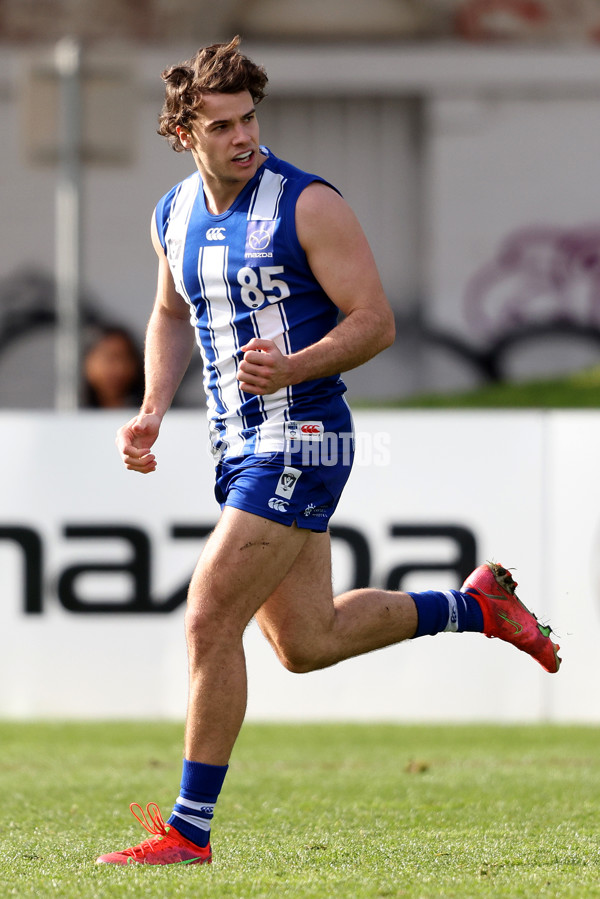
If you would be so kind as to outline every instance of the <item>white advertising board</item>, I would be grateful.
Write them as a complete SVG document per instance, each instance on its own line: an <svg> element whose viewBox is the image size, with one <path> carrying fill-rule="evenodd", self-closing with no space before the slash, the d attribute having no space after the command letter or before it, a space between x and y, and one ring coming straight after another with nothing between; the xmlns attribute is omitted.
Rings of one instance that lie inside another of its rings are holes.
<svg viewBox="0 0 600 899"><path fill-rule="evenodd" d="M245 636L249 677L248 718L255 720L525 721L546 720L600 721L594 658L600 608L600 480L597 475L596 448L600 443L600 416L594 413L528 412L402 412L362 411L355 416L358 441L357 462L333 522L334 582L338 592L358 584L416 589L459 587L461 568L474 552L477 562L493 558L514 569L522 599L559 632L565 662L558 676L547 675L534 661L505 644L476 635L445 635L408 642L307 675L290 674L279 665L257 627L251 623ZM212 493L213 471L202 413L172 411L166 419L156 448L159 469L147 478L125 470L114 447L114 434L123 417L113 413L5 413L0 415L0 716L14 718L184 718L186 703L186 659L183 629L183 596L198 553L219 512Z"/></svg>

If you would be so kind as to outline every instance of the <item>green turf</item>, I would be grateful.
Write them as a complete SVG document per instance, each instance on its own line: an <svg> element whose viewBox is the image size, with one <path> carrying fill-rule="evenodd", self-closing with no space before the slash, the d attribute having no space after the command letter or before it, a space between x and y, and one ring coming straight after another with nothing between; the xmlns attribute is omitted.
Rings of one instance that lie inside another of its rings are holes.
<svg viewBox="0 0 600 899"><path fill-rule="evenodd" d="M237 747L216 816L213 865L168 868L95 866L95 855L141 841L143 832L127 810L130 800L159 802L167 816L179 783L181 727L173 724L54 724L0 723L0 794L3 798L0 831L0 896L37 897L236 897L329 897L355 899L366 897L545 897L582 899L600 896L598 816L600 805L600 729L592 727L542 726L246 725Z"/></svg>
<svg viewBox="0 0 600 899"><path fill-rule="evenodd" d="M397 408L600 408L600 366L573 373L562 378L544 379L521 382L501 382L488 384L473 390L464 392L420 394L406 398L377 402L377 407ZM357 408L373 406L372 401L353 400L352 405Z"/></svg>

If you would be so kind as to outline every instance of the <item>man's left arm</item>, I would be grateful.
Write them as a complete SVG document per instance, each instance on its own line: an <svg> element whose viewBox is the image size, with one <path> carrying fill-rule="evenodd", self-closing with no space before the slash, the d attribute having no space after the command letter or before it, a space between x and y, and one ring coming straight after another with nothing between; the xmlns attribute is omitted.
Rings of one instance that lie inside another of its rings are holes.
<svg viewBox="0 0 600 899"><path fill-rule="evenodd" d="M271 394L282 387L347 371L363 364L393 343L395 332L393 312L385 295L370 247L356 216L341 196L319 181L305 188L298 201L296 211L296 226L299 240L306 253L311 270L325 292L344 315L342 321L319 341L288 356L283 356L272 341L255 338L242 348L244 355L238 375L243 391L254 394Z"/></svg>

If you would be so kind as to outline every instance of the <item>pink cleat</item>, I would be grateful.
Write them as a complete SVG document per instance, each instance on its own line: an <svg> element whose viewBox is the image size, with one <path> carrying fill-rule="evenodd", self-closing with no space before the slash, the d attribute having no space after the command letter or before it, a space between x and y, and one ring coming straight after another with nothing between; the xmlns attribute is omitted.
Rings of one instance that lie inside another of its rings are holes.
<svg viewBox="0 0 600 899"><path fill-rule="evenodd" d="M155 803L148 803L146 813L138 803L131 803L130 809L139 822L153 836L136 846L101 856L96 860L96 864L112 864L121 865L138 864L161 865L184 864L211 864L212 856L210 846L200 847L189 841L174 828L165 823L158 807Z"/></svg>
<svg viewBox="0 0 600 899"><path fill-rule="evenodd" d="M550 639L551 627L541 624L517 597L515 591L517 584L507 569L496 563L486 563L475 569L467 578L461 588L462 593L468 591L477 599L482 611L484 624L483 633L489 637L496 637L512 644L517 648L531 655L548 673L556 673L559 669L561 661L557 654L560 647Z"/></svg>

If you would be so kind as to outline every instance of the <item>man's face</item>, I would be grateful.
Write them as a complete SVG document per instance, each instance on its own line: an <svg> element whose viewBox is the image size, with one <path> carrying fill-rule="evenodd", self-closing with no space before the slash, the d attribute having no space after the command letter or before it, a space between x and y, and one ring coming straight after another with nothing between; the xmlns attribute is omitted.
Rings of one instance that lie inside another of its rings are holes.
<svg viewBox="0 0 600 899"><path fill-rule="evenodd" d="M251 95L246 91L237 94L217 93L206 93L202 107L198 111L190 129L192 140L191 149L201 174L205 180L227 184L245 184L253 177L262 161L259 151L259 128Z"/></svg>

